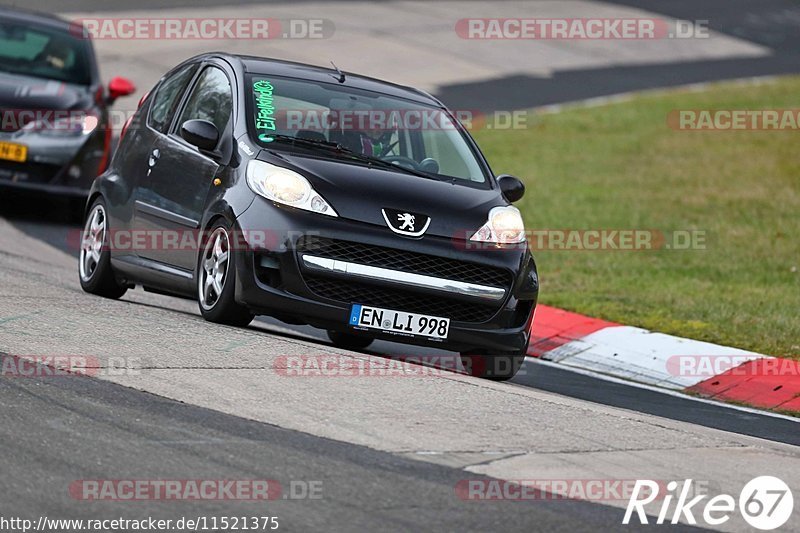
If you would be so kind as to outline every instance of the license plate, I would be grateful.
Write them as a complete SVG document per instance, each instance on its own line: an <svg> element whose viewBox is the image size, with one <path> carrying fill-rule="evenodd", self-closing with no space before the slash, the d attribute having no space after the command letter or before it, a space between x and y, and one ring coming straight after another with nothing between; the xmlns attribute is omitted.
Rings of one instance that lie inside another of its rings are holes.
<svg viewBox="0 0 800 533"><path fill-rule="evenodd" d="M0 142L0 159L23 163L27 160L27 146L14 143Z"/></svg>
<svg viewBox="0 0 800 533"><path fill-rule="evenodd" d="M351 309L349 325L359 328L375 329L396 334L408 336L421 336L439 339L446 339L449 333L450 319L445 318L372 307L354 304Z"/></svg>

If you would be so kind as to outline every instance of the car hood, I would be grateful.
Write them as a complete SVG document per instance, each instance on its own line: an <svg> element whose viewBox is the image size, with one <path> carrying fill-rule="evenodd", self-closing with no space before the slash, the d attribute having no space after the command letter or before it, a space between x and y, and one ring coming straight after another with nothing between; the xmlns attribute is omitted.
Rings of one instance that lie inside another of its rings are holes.
<svg viewBox="0 0 800 533"><path fill-rule="evenodd" d="M8 110L67 110L86 109L91 104L91 97L88 88L56 81L8 73L0 71L0 108Z"/></svg>
<svg viewBox="0 0 800 533"><path fill-rule="evenodd" d="M336 211L343 218L385 227L389 231L381 209L388 209L430 216L430 225L425 234L449 238L461 238L476 231L486 222L490 208L507 204L498 190L487 190L430 179L378 167L371 167L342 160L335 160L264 151L259 159L297 171L308 178L317 192L321 194Z"/></svg>

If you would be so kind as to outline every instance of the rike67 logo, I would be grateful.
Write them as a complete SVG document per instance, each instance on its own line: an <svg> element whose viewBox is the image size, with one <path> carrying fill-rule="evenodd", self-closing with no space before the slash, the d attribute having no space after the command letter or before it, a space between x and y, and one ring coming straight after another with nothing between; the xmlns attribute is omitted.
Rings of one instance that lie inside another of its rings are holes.
<svg viewBox="0 0 800 533"><path fill-rule="evenodd" d="M770 476L760 476L749 481L740 492L737 502L733 496L726 494L717 495L704 502L710 496L706 494L697 495L690 499L692 492L692 479L686 479L681 486L677 481L670 481L666 486L666 494L659 494L664 485L651 480L637 480L627 506L622 523L629 524L635 512L640 524L648 524L648 518L643 507L660 498L661 506L655 524L676 524L683 519L684 523L697 526L699 517L707 525L717 526L726 523L738 511L751 527L764 531L777 529L786 523L793 514L793 495L788 485L778 478ZM673 501L675 505L670 513Z"/></svg>

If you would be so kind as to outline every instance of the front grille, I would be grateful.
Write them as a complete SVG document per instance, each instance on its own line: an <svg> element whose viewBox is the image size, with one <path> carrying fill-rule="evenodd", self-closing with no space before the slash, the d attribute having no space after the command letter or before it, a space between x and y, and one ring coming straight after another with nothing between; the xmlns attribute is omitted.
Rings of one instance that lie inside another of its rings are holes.
<svg viewBox="0 0 800 533"><path fill-rule="evenodd" d="M511 281L510 274L505 270L457 260L354 242L325 238L317 236L303 236L297 241L298 254L307 253L315 256L412 273L509 289ZM331 278L307 273L304 280L311 291L320 297L334 301L349 304L353 303L443 317L459 322L480 323L490 320L500 309L502 302L482 303L472 303L444 295L434 296L418 292L411 288L400 289L379 287L367 282L337 278Z"/></svg>
<svg viewBox="0 0 800 533"><path fill-rule="evenodd" d="M468 303L445 298L433 297L391 289L385 289L358 282L311 277L306 279L306 283L311 291L323 298L345 303L357 303L371 306L405 311L448 318L457 322L480 323L488 321L498 311L497 307Z"/></svg>
<svg viewBox="0 0 800 533"><path fill-rule="evenodd" d="M315 236L303 236L298 241L297 246L298 252L307 252L316 256L412 273L432 276L444 279L455 280L509 289L511 279L509 273L503 269L452 259L413 252Z"/></svg>

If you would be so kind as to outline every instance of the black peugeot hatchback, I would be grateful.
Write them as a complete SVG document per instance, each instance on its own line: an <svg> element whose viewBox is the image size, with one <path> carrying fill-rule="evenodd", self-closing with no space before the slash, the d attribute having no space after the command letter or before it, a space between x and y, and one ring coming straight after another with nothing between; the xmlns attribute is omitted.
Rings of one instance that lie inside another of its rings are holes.
<svg viewBox="0 0 800 533"><path fill-rule="evenodd" d="M79 264L80 284L88 292L116 299L137 284L152 292L195 298L206 320L244 327L257 315L270 315L291 324L306 324L327 330L334 345L361 350L378 338L460 352L469 373L500 381L514 377L524 358L538 292L537 268L527 246L521 214L511 203L523 197L524 185L512 176L494 176L474 141L455 117L437 99L421 91L330 69L269 59L215 53L192 58L167 73L143 101L125 129L109 170L95 181L90 194Z"/></svg>

